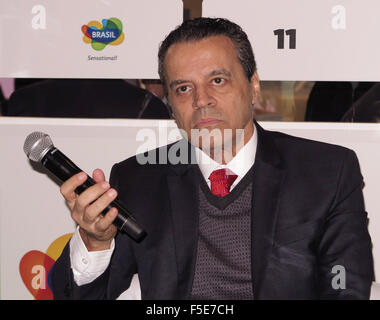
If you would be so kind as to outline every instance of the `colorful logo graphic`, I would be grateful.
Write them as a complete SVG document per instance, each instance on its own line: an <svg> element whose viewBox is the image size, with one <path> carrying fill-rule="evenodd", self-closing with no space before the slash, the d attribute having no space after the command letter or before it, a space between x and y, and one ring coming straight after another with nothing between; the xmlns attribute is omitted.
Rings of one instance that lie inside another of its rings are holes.
<svg viewBox="0 0 380 320"><path fill-rule="evenodd" d="M83 25L81 29L84 35L83 40L86 43L91 43L92 49L99 51L103 50L107 45L118 45L122 43L124 39L124 35L122 23L119 19L115 18L110 18L108 19L103 19L101 23L98 21L90 21L87 25Z"/></svg>
<svg viewBox="0 0 380 320"><path fill-rule="evenodd" d="M30 251L25 254L20 261L19 270L21 277L26 287L36 300L53 300L53 295L49 283L49 272L54 264L61 254L64 248L72 236L72 232L71 234L66 234L58 238L52 242L45 253L35 250Z"/></svg>

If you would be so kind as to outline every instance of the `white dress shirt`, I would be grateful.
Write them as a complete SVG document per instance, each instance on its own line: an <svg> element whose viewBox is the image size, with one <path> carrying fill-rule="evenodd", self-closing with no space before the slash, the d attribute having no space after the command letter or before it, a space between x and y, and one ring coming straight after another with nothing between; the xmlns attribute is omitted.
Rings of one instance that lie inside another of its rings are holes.
<svg viewBox="0 0 380 320"><path fill-rule="evenodd" d="M110 249L101 251L95 251L89 252L86 247L79 233L79 225L70 241L70 254L71 266L76 284L80 286L91 282L103 273L107 268L110 262L115 245L115 240L112 241ZM207 182L210 189L211 189L211 183L208 178L213 171L219 169L227 169L231 170L238 176L232 185L230 189L231 190L237 185L254 164L257 147L257 131L255 126L253 135L247 143L241 148L233 159L229 163L224 165L217 162L212 159L200 149L195 147L196 158L201 172Z"/></svg>
<svg viewBox="0 0 380 320"><path fill-rule="evenodd" d="M107 268L110 262L112 254L114 250L115 245L115 241L113 239L110 248L111 249L99 251L88 251L80 235L78 226L75 231L73 236L70 241L70 253L71 267L73 271L74 279L78 286L86 284L91 282L103 273Z"/></svg>
<svg viewBox="0 0 380 320"><path fill-rule="evenodd" d="M253 165L255 160L257 145L257 132L255 127L254 132L252 136L248 142L242 147L231 161L226 164L221 164L210 158L207 154L197 147L194 148L199 168L210 189L211 189L211 183L209 179L210 174L215 170L222 169L228 169L238 176L234 182L231 186L230 190L232 190L241 180Z"/></svg>

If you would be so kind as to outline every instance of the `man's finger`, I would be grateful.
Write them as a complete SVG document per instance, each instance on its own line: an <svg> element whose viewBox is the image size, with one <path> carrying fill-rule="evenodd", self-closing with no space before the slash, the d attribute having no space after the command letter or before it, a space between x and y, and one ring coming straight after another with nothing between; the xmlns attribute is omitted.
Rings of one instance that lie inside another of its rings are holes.
<svg viewBox="0 0 380 320"><path fill-rule="evenodd" d="M111 208L103 218L99 219L96 223L96 229L101 232L107 231L106 230L110 227L117 216L118 214L118 210L115 208Z"/></svg>
<svg viewBox="0 0 380 320"><path fill-rule="evenodd" d="M95 169L93 172L93 178L97 183L100 182L105 181L105 177L104 172L100 169Z"/></svg>
<svg viewBox="0 0 380 320"><path fill-rule="evenodd" d="M61 194L62 194L67 201L71 201L76 199L77 197L75 190L76 188L84 183L87 178L87 174L83 172L79 172L81 173L76 174L63 183L60 189Z"/></svg>
<svg viewBox="0 0 380 320"><path fill-rule="evenodd" d="M97 215L98 217L102 211L116 198L117 194L116 190L115 190L111 188L97 199L95 202L91 203L91 205L86 208L86 211L85 215L88 216L88 219L92 220L96 219Z"/></svg>
<svg viewBox="0 0 380 320"><path fill-rule="evenodd" d="M78 212L84 212L88 206L95 202L98 198L102 196L110 187L109 183L105 181L96 184L88 188L80 194L76 201L76 210L78 210Z"/></svg>

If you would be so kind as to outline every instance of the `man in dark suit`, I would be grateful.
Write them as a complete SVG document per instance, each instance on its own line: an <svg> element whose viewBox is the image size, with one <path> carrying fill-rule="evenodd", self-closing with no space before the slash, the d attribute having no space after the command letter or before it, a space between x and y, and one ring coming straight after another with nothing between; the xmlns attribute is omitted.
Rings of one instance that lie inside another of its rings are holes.
<svg viewBox="0 0 380 320"><path fill-rule="evenodd" d="M58 299L101 298L115 299L129 287L132 276L138 272L143 299L368 299L373 275L371 245L362 193L363 181L355 153L349 149L264 130L253 119L253 106L259 97L260 87L251 45L240 27L225 19L201 18L185 22L165 39L159 50L159 70L174 117L185 138L174 144L126 160L114 166L111 173L111 189L101 170L94 170L93 177L97 183L78 196L73 191L87 179L84 173L77 174L62 185L61 190L71 210L72 218L80 225L55 265L51 274L54 297ZM112 225L117 210L111 209L104 217L100 213L118 195L149 234L141 243L136 243ZM141 164L146 159L161 159L167 154L168 164L153 163ZM195 133L204 132L200 139ZM176 157L182 153L187 157Z"/></svg>

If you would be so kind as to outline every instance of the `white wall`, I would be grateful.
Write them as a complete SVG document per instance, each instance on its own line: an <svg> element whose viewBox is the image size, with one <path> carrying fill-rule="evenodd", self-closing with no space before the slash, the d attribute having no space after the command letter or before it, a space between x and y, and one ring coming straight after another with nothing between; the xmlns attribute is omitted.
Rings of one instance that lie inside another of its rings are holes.
<svg viewBox="0 0 380 320"><path fill-rule="evenodd" d="M221 17L228 18L240 25L246 32L252 44L257 60L259 74L262 80L307 81L380 81L380 66L378 62L380 51L380 43L378 39L378 30L380 30L380 20L378 16L380 5L379 0L322 0L289 0L285 1L271 0L264 1L260 0L203 0L202 16ZM278 36L274 34L274 30L283 30L284 44L283 48L278 48ZM295 29L295 49L291 48L289 43L291 36L285 34L286 30Z"/></svg>
<svg viewBox="0 0 380 320"><path fill-rule="evenodd" d="M182 22L182 2L177 0L162 0L158 1L144 0L83 0L79 1L73 0L33 0L29 1L19 0L1 0L0 5L0 77L53 78L158 78L157 67L157 53L159 44L170 30ZM118 45L108 45L101 51L94 50L91 45L83 41L82 26L87 24L91 21L100 21L115 17L123 23L124 41ZM95 57L109 57L114 60L89 60L88 56Z"/></svg>

